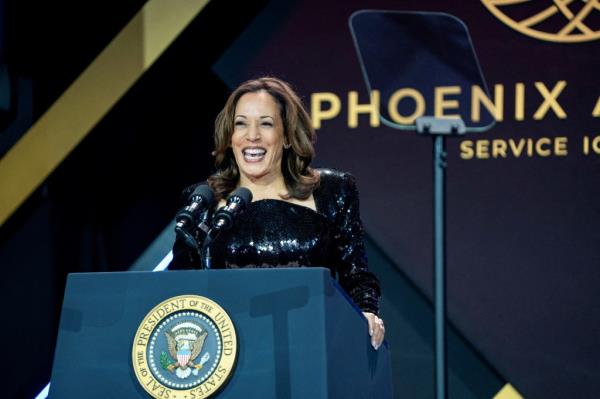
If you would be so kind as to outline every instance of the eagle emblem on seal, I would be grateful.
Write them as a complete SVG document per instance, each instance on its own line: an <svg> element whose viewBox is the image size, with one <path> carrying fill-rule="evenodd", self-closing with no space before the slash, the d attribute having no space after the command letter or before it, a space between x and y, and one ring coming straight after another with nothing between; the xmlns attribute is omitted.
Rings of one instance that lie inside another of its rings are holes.
<svg viewBox="0 0 600 399"><path fill-rule="evenodd" d="M194 363L201 353L206 338L208 334L202 327L190 321L186 321L175 325L170 331L166 331L165 334L167 341L168 354L162 351L160 361L162 368L172 373L181 379L185 379L192 374L196 376L198 372L210 358L210 354L206 351L198 363Z"/></svg>

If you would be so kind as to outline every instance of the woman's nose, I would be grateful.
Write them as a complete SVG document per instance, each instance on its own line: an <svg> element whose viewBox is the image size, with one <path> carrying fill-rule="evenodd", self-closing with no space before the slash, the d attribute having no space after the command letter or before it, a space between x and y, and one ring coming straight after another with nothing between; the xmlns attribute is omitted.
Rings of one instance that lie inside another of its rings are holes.
<svg viewBox="0 0 600 399"><path fill-rule="evenodd" d="M257 125L253 124L252 123L249 127L247 138L250 141L255 141L260 140L261 137L259 128Z"/></svg>

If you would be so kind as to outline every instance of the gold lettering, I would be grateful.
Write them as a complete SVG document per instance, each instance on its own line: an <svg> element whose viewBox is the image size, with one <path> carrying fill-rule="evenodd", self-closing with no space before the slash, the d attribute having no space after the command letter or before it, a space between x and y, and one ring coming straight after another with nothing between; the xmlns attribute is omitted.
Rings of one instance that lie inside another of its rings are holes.
<svg viewBox="0 0 600 399"><path fill-rule="evenodd" d="M138 337L136 344L139 346L146 346L149 335L145 333L141 332Z"/></svg>
<svg viewBox="0 0 600 399"><path fill-rule="evenodd" d="M595 117L600 117L600 96L597 101L593 111L592 112L592 116Z"/></svg>
<svg viewBox="0 0 600 399"><path fill-rule="evenodd" d="M506 149L507 151L507 145L506 141L502 140L497 140L497 139L492 141L492 156L493 158L497 158L500 156L504 158L508 157L507 156Z"/></svg>
<svg viewBox="0 0 600 399"><path fill-rule="evenodd" d="M557 98L566 86L567 84L565 80L561 80L553 87L552 91L548 91L548 89L543 82L535 82L535 86L544 99L543 103L539 106L533 117L536 120L541 120L545 115L549 109L552 109L559 119L565 119L567 116L564 110L560 105L557 100Z"/></svg>
<svg viewBox="0 0 600 399"><path fill-rule="evenodd" d="M480 111L480 105L483 104L496 121L502 121L504 112L504 87L500 84L496 84L494 87L494 101L493 103L482 89L476 85L472 87L471 100L471 119L475 122L479 122L481 118Z"/></svg>
<svg viewBox="0 0 600 399"><path fill-rule="evenodd" d="M470 117L473 122L479 122L486 119L485 112L498 122L504 121L505 115L517 121L523 121L527 118L526 96L531 89L523 82L515 82L514 87L514 110L509 109L512 104L506 104L507 99L504 84L498 83L493 86L493 92L487 93L481 86L475 85L471 86ZM408 87L395 90L387 101L387 110L391 121L404 125L413 125L416 118L425 115L427 106L424 94L413 88ZM386 105L381 103L381 93L377 90L372 90L369 94L369 99L361 101L358 91L352 90L347 92L348 113L346 116L347 126L352 129L358 128L361 115L368 115L370 127L379 127L381 123L380 109ZM537 81L531 84L540 95L541 100L530 116L534 120L541 120L553 113L558 119L567 119L567 113L561 102L560 97L567 87L567 81L559 80L553 84ZM329 92L311 93L311 114L313 121L313 126L317 129L321 128L324 121L334 119L340 116L343 109L342 96ZM465 88L456 85L452 86L440 86L432 88L433 100L431 114L438 118L451 117L459 117L458 112L461 108L460 95ZM536 142L526 140L524 144L514 144L519 148L523 145L522 152L531 156L536 152ZM592 117L600 118L600 98L598 98L592 111ZM173 312L177 304L173 303L164 309L168 312ZM540 143L543 154L548 151L547 144ZM490 140L490 156L493 151L493 145ZM507 157L510 148L506 148ZM473 140L474 150L476 145Z"/></svg>
<svg viewBox="0 0 600 399"><path fill-rule="evenodd" d="M473 146L473 141L469 140L465 140L460 143L460 155L461 159L463 159L467 160L472 159L474 155Z"/></svg>
<svg viewBox="0 0 600 399"><path fill-rule="evenodd" d="M445 111L451 109L458 109L459 105L458 100L454 99L450 100L445 98L446 95L460 95L461 91L461 86L441 86L435 88L434 93L434 116L438 118L450 117L455 118L460 118L460 114L445 114Z"/></svg>
<svg viewBox="0 0 600 399"><path fill-rule="evenodd" d="M536 141L535 147L536 151L540 156L545 157L551 155L551 151L549 148L543 149L545 148L541 147L545 145L548 146L552 143L551 142L549 138L543 137Z"/></svg>
<svg viewBox="0 0 600 399"><path fill-rule="evenodd" d="M523 121L525 117L525 87L524 83L515 83L515 120L519 121Z"/></svg>
<svg viewBox="0 0 600 399"><path fill-rule="evenodd" d="M588 136L584 136L583 139L583 153L586 155L590 154L589 153L589 138Z"/></svg>
<svg viewBox="0 0 600 399"><path fill-rule="evenodd" d="M508 143L511 150L511 151L515 157L519 157L521 154L525 146L525 141L526 140L522 139L519 140L517 145L516 145L514 140L510 138Z"/></svg>
<svg viewBox="0 0 600 399"><path fill-rule="evenodd" d="M597 154L600 154L600 136L597 136L593 138L592 143L592 147L593 151Z"/></svg>
<svg viewBox="0 0 600 399"><path fill-rule="evenodd" d="M393 121L399 124L407 124L409 125L414 123L415 119L423 115L425 111L425 101L420 92L412 88L405 88L397 90L393 93L388 102L388 113ZM415 103L415 110L410 116L404 116L399 113L397 107L401 100L406 97L409 97L413 99Z"/></svg>
<svg viewBox="0 0 600 399"><path fill-rule="evenodd" d="M150 377L150 378L146 383L145 385L147 386L149 385L154 381L152 377Z"/></svg>
<svg viewBox="0 0 600 399"><path fill-rule="evenodd" d="M206 382L207 385L212 385L213 387L217 385L216 384L214 376L212 377L208 380Z"/></svg>
<svg viewBox="0 0 600 399"><path fill-rule="evenodd" d="M489 158L489 141L487 140L478 140L476 143L476 157L480 159L485 159Z"/></svg>
<svg viewBox="0 0 600 399"><path fill-rule="evenodd" d="M378 127L380 124L379 114L380 102L380 92L377 90L372 90L370 96L370 102L366 104L358 104L358 91L350 91L348 94L348 126L355 129L358 125L358 114L365 113L370 114L370 127Z"/></svg>
<svg viewBox="0 0 600 399"><path fill-rule="evenodd" d="M217 324L218 327L223 330L222 333L229 331L229 328L225 328L228 327L228 324L226 319L223 319L218 321L215 319L215 321L217 321Z"/></svg>
<svg viewBox="0 0 600 399"><path fill-rule="evenodd" d="M548 157L553 155L558 156L566 156L568 153L567 147L568 141L567 137L562 136L553 138L543 137L538 139L528 138L522 138L518 140L511 139L507 140L499 139L489 140L463 141L460 145L462 159L470 159L474 157L478 159L499 158L506 158L511 155L517 158L521 156L534 157L532 156ZM599 135L598 146L600 152L600 137Z"/></svg>
<svg viewBox="0 0 600 399"><path fill-rule="evenodd" d="M563 136L559 137L556 137L554 141L554 151L555 155L560 156L567 156L568 154L567 146L568 138Z"/></svg>
<svg viewBox="0 0 600 399"><path fill-rule="evenodd" d="M201 305L201 309L206 311L210 313L211 313L213 309L211 308L213 307L208 304L203 302Z"/></svg>
<svg viewBox="0 0 600 399"><path fill-rule="evenodd" d="M341 109L341 100L336 94L329 92L323 92L321 93L313 93L311 96L311 116L313 123L313 127L318 130L321 126L321 121L332 119L338 115ZM329 109L322 109L322 103L329 103Z"/></svg>

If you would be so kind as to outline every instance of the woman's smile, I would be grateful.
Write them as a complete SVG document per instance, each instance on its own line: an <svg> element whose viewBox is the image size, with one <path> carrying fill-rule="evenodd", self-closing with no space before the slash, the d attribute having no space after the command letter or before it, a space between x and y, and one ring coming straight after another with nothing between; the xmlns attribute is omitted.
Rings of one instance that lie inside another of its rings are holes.
<svg viewBox="0 0 600 399"><path fill-rule="evenodd" d="M245 161L250 163L262 161L265 157L267 151L265 148L261 147L247 147L242 149L242 153Z"/></svg>

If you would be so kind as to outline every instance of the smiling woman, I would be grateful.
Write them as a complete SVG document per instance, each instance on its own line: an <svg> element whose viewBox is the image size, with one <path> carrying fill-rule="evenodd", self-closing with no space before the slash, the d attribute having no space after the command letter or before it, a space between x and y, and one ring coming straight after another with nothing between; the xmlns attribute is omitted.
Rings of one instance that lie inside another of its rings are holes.
<svg viewBox="0 0 600 399"><path fill-rule="evenodd" d="M314 169L309 166L314 156L315 133L308 115L299 98L287 83L271 76L244 82L230 96L215 122L215 157L216 173L208 178L208 183L215 193L219 208L225 204L225 198L238 187L245 187L253 192L253 200L231 229L222 232L211 246L212 263L218 268L327 266L367 318L373 347L377 350L383 341L385 331L382 320L378 316L380 290L379 281L368 269L363 239L363 229L359 213L359 200L354 178L350 174L328 169ZM197 249L178 239L173 248L174 257L169 269L199 268L201 264ZM203 242L205 233L200 229L194 232L197 242ZM186 188L182 197L187 199L197 185Z"/></svg>
<svg viewBox="0 0 600 399"><path fill-rule="evenodd" d="M215 122L215 164L218 172L209 178L210 185L215 189L217 198L221 198L239 185L240 180L272 189L271 183L277 184L280 190L284 180L287 193L281 198L288 199L307 199L319 182L319 174L309 167L315 152L313 144L316 138L310 119L299 98L287 83L275 78L266 77L248 81L238 87L230 96ZM267 168L271 172L264 176L257 175L253 178L247 173L266 173ZM253 187L249 187L253 192L254 198L260 199L260 188L256 193ZM244 155L236 145L245 146L247 162ZM267 150L263 158L260 150ZM269 149L262 146L273 144ZM280 163L273 166L272 161ZM257 161L255 165L250 161Z"/></svg>

